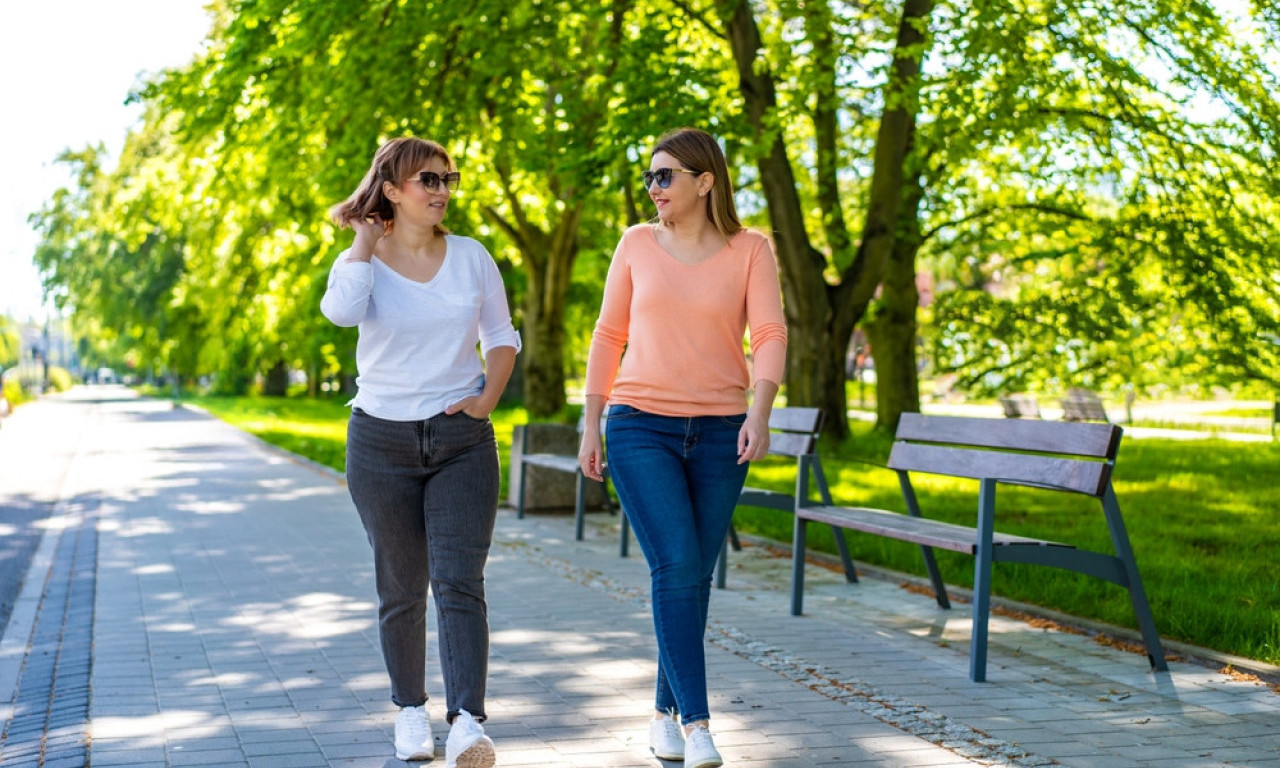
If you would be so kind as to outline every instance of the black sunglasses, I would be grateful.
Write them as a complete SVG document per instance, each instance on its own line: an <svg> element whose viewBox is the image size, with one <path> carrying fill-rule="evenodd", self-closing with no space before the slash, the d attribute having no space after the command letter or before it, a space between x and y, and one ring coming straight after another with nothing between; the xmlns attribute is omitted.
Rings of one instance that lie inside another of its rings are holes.
<svg viewBox="0 0 1280 768"><path fill-rule="evenodd" d="M455 171L446 173L442 175L431 171L423 171L418 174L418 179L427 190L436 191L442 182L448 190L453 191L457 190L460 182L461 176L460 172Z"/></svg>
<svg viewBox="0 0 1280 768"><path fill-rule="evenodd" d="M681 168L676 168L664 167L655 171L645 170L642 174L642 180L646 189L650 188L655 181L660 189L668 189L673 179L673 172L677 172L698 175L697 171Z"/></svg>

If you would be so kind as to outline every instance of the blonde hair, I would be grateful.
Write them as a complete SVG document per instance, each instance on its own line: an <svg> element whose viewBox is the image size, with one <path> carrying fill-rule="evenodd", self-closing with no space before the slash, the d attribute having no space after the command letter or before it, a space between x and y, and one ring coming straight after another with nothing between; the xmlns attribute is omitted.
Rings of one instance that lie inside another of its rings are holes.
<svg viewBox="0 0 1280 768"><path fill-rule="evenodd" d="M355 191L346 200L330 208L330 218L340 226L348 226L353 221L362 220L377 214L387 226L391 228L395 215L394 204L383 194L383 182L389 182L398 187L413 174L433 158L442 158L448 171L456 170L453 160L443 146L436 142L414 137L402 137L387 141L376 152L370 168ZM434 231L441 235L448 234L448 230L437 224Z"/></svg>
<svg viewBox="0 0 1280 768"><path fill-rule="evenodd" d="M715 180L706 201L706 216L726 240L744 228L737 213L726 159L722 150L714 137L702 130L686 127L669 131L661 136L652 151L651 157L659 152L665 152L680 162L683 167L699 173L710 172Z"/></svg>

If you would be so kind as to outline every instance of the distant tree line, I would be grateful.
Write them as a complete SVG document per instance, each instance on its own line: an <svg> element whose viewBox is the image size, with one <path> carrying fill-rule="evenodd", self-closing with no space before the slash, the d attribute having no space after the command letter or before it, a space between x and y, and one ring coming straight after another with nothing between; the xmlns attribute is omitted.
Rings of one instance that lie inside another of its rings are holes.
<svg viewBox="0 0 1280 768"><path fill-rule="evenodd" d="M654 138L668 128L695 124L723 137L747 221L775 238L791 340L785 393L790 402L845 413L849 339L861 327L875 356L880 425L919 408L921 363L969 391L1280 382L1279 109L1276 57L1280 15L1269 2L980 0L856 3L831 0L430 0L349 3L341 0L222 0L211 5L212 31L190 65L165 72L134 93L146 115L116 159L94 146L63 153L77 180L32 217L43 238L35 257L50 296L73 315L87 346L130 353L138 364L191 381L208 374L224 392L243 392L259 377L279 391L293 369L314 383L352 375L354 333L328 325L316 310L331 261L351 238L328 223L325 210L353 189L379 142L402 133L436 138L457 154L465 177L448 224L485 242L503 269L523 339L522 394L532 416L553 416L565 406L567 381L580 374L611 251L622 229L653 215L639 177ZM920 301L921 273L931 277L929 302Z"/></svg>

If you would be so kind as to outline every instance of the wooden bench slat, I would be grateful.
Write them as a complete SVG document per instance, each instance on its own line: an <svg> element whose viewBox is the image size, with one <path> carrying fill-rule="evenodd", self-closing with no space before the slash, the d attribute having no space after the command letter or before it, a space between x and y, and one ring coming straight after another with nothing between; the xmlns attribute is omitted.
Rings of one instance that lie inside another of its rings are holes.
<svg viewBox="0 0 1280 768"><path fill-rule="evenodd" d="M1068 490L1099 497L1105 489L1110 476L1110 465L1102 462L1044 456L1037 454L1019 454L917 443L897 442L892 449L888 465L891 469L923 472L975 479L991 478L1007 482Z"/></svg>
<svg viewBox="0 0 1280 768"><path fill-rule="evenodd" d="M536 453L538 454L527 454L522 457L522 461L529 464L571 473L578 472L579 465L576 457L558 454Z"/></svg>
<svg viewBox="0 0 1280 768"><path fill-rule="evenodd" d="M797 517L918 544L974 555L976 551L976 531L971 527L872 508L816 505L796 509ZM999 546L1023 545L1069 547L1065 544L995 532L992 543Z"/></svg>
<svg viewBox="0 0 1280 768"><path fill-rule="evenodd" d="M816 448L816 434L812 433L780 432L771 432L769 455L794 457L802 454L813 453Z"/></svg>
<svg viewBox="0 0 1280 768"><path fill-rule="evenodd" d="M1092 390L1080 388L1072 388L1068 392L1066 397L1060 400L1063 410L1063 419L1070 421L1097 421L1106 422L1110 421L1099 395Z"/></svg>
<svg viewBox="0 0 1280 768"><path fill-rule="evenodd" d="M795 509L795 500L793 494L754 488L744 487L737 502L737 506L749 506L760 507L782 511L791 512Z"/></svg>
<svg viewBox="0 0 1280 768"><path fill-rule="evenodd" d="M1037 419L1042 418L1036 397L1026 394L1014 394L999 397L998 400L1002 407L1007 418L1030 418Z"/></svg>
<svg viewBox="0 0 1280 768"><path fill-rule="evenodd" d="M816 433L820 431L823 419L821 409L814 407L782 407L771 410L769 425L771 431L797 432L804 433Z"/></svg>
<svg viewBox="0 0 1280 768"><path fill-rule="evenodd" d="M1114 459L1123 429L1116 425L1093 423L1069 423L1011 419L989 419L973 417L930 416L915 413L903 413L899 423L897 439L919 442L964 444L999 449L1010 449L1110 459Z"/></svg>

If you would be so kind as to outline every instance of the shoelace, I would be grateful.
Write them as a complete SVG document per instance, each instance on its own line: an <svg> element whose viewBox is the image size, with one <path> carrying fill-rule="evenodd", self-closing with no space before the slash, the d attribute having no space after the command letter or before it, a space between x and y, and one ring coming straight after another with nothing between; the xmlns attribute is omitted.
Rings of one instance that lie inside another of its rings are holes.
<svg viewBox="0 0 1280 768"><path fill-rule="evenodd" d="M670 739L683 739L683 735L678 725L674 719L667 718L659 721L662 725L664 736Z"/></svg>
<svg viewBox="0 0 1280 768"><path fill-rule="evenodd" d="M695 728L685 736L686 742L690 743L690 746L695 749L710 749L714 747L711 741L711 735L708 729L704 728Z"/></svg>

